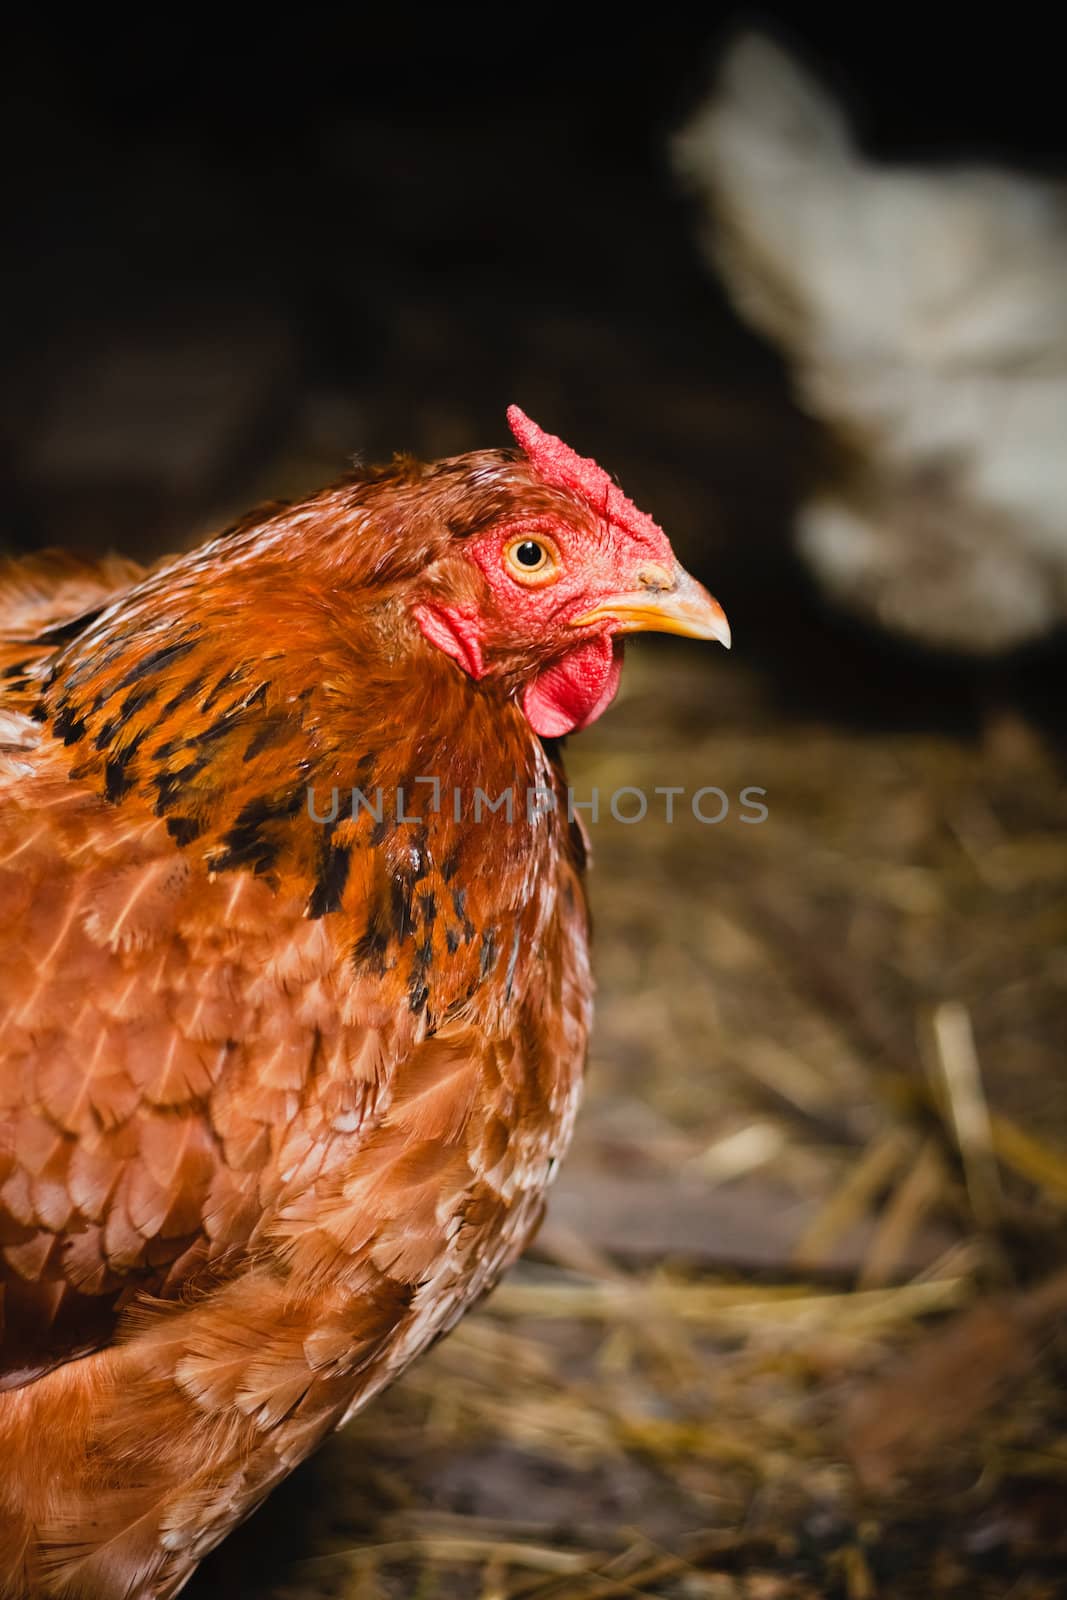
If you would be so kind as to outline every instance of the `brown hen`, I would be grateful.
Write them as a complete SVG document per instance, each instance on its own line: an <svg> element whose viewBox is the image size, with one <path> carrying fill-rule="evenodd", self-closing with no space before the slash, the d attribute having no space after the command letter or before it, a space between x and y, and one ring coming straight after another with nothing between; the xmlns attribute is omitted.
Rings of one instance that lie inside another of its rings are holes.
<svg viewBox="0 0 1067 1600"><path fill-rule="evenodd" d="M520 451L485 451L427 466L405 459L351 477L296 506L266 508L199 550L144 573L131 564L42 557L0 567L0 1296L0 1595L131 1598L175 1595L203 1556L323 1439L461 1316L525 1247L571 1130L579 1094L591 999L580 833L570 821L555 738L600 714L616 689L623 633L649 627L729 640L721 610L677 565L664 535L595 467L512 411Z"/></svg>

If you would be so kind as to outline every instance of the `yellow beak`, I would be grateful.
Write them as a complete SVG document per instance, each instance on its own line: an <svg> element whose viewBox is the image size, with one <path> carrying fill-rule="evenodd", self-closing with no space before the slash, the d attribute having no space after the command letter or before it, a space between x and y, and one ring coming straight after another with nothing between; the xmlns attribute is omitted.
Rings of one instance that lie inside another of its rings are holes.
<svg viewBox="0 0 1067 1600"><path fill-rule="evenodd" d="M716 640L729 650L731 642L731 631L723 609L706 589L680 567L672 574L657 566L637 574L641 588L606 597L592 609L572 621L572 626L583 627L606 621L615 621L619 633L657 631L699 639Z"/></svg>

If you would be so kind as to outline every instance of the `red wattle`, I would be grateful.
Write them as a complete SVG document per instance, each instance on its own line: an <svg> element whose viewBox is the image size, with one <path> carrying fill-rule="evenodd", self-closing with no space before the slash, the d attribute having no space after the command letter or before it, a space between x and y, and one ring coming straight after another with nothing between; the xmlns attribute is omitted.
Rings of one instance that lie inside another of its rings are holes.
<svg viewBox="0 0 1067 1600"><path fill-rule="evenodd" d="M556 737L585 728L601 715L611 702L618 688L623 662L623 643L602 635L575 647L558 661L543 671L525 689L522 702L525 715L534 731L544 737Z"/></svg>

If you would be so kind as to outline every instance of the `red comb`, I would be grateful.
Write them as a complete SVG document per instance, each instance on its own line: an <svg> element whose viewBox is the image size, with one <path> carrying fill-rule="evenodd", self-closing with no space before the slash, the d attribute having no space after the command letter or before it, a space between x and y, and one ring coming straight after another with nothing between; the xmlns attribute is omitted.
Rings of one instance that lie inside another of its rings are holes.
<svg viewBox="0 0 1067 1600"><path fill-rule="evenodd" d="M566 490L585 500L593 510L637 540L650 543L659 558L671 553L665 533L652 518L638 509L603 468L590 458L580 457L558 437L545 433L515 404L507 409L507 422L515 440L545 482Z"/></svg>

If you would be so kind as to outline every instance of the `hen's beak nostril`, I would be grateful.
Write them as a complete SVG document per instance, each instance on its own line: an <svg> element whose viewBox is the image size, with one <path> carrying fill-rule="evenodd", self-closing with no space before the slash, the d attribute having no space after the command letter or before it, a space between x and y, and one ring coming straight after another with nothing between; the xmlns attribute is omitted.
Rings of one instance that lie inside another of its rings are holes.
<svg viewBox="0 0 1067 1600"><path fill-rule="evenodd" d="M714 639L730 648L730 628L720 605L702 586L680 567L672 571L653 563L646 563L636 575L637 589L603 597L592 610L570 619L570 625L579 628L605 622L612 625L616 633L656 631L703 639Z"/></svg>
<svg viewBox="0 0 1067 1600"><path fill-rule="evenodd" d="M674 589L676 585L676 577L664 567L654 563L648 563L638 573L638 582L641 588L657 593L662 592L668 592Z"/></svg>

